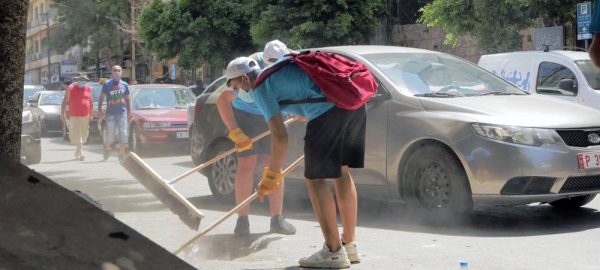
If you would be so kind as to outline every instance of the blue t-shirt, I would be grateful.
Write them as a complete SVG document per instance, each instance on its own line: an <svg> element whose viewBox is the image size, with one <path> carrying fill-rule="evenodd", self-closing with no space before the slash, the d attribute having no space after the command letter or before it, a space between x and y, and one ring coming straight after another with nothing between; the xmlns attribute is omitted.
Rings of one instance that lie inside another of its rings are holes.
<svg viewBox="0 0 600 270"><path fill-rule="evenodd" d="M253 97L258 108L264 116L267 122L274 116L283 112L305 117L310 120L314 119L335 106L333 103L327 102L280 105L277 102L285 100L300 100L312 98L321 98L325 96L320 89L308 75L293 62L288 64L272 74L254 90Z"/></svg>
<svg viewBox="0 0 600 270"><path fill-rule="evenodd" d="M103 84L102 91L106 97L107 106L106 113L109 114L118 114L122 113L127 112L127 108L125 102L125 96L130 94L129 88L127 83L122 80L116 81L110 79Z"/></svg>
<svg viewBox="0 0 600 270"><path fill-rule="evenodd" d="M594 0L592 8L593 10L590 26L589 32L592 33L600 33L600 0Z"/></svg>
<svg viewBox="0 0 600 270"><path fill-rule="evenodd" d="M262 115L261 111L257 107L256 103L252 102L253 103L248 103L244 101L239 98L237 98L231 103L234 108L235 108L251 114L258 115ZM237 97L238 93L237 91L233 90L231 90L233 94Z"/></svg>

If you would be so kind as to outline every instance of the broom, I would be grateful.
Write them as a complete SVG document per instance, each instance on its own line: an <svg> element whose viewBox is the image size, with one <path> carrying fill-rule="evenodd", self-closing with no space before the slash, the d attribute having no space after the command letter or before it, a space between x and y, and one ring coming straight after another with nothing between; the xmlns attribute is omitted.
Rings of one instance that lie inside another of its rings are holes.
<svg viewBox="0 0 600 270"><path fill-rule="evenodd" d="M235 152L237 148L233 148L194 168L170 181L167 181L163 179L135 153L129 152L129 158L124 159L120 163L130 174L158 199L173 213L179 216L180 220L190 228L197 231L201 220L204 216L199 210L182 195L174 189L173 184L194 173L203 169L221 159ZM269 130L251 139L254 142L263 138L270 134ZM287 125L298 119L292 118L283 123Z"/></svg>
<svg viewBox="0 0 600 270"><path fill-rule="evenodd" d="M250 203L260 195L256 192L253 194L227 213L220 219L215 222L207 228L204 231L188 241L184 244L177 250L172 254L177 254L188 247L197 240L205 235L241 209ZM282 174L284 177L296 168L304 159L304 155L303 155L283 171Z"/></svg>

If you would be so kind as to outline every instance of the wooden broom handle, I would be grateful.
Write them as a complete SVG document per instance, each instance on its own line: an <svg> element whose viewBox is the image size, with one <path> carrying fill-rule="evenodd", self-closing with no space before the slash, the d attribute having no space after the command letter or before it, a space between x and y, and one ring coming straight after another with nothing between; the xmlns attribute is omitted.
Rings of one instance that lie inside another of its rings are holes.
<svg viewBox="0 0 600 270"><path fill-rule="evenodd" d="M167 183L170 185L172 185L176 183L186 177L211 165L217 161L237 151L237 148L234 147L234 148L226 152L222 153L198 166L179 176ZM269 135L270 131L268 130L261 134L253 138L252 137L252 142L255 142ZM291 118L284 122L285 126L297 120L299 118Z"/></svg>
<svg viewBox="0 0 600 270"><path fill-rule="evenodd" d="M180 252L205 235L213 229L219 225L231 216L250 203L258 197L258 192L256 192L250 196L226 214L220 219L208 227L204 231L188 241L179 248L174 254L176 254ZM281 173L284 177L292 171L299 165L303 162L304 158L304 154Z"/></svg>

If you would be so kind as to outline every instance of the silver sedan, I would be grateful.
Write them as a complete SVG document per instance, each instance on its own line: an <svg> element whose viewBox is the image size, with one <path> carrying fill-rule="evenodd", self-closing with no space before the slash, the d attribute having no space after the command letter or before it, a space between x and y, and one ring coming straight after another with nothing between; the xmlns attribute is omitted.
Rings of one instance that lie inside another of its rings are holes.
<svg viewBox="0 0 600 270"><path fill-rule="evenodd" d="M472 63L444 53L418 49L388 46L346 46L322 48L318 50L334 52L366 64L378 80L379 86L378 92L368 103L367 138L365 168L351 170L360 196L372 197L405 202L419 215L434 221L446 222L460 219L468 214L475 204L510 205L544 202L557 207L579 207L591 201L600 190L600 111L570 102L542 96L532 96ZM191 125L192 162L199 164L232 147L225 128L215 108L216 96L227 87L213 86L217 90L198 97ZM214 195L220 198L233 197L233 177L235 170L235 157L217 163L201 173L206 175ZM290 164L303 153L305 123L294 123L289 126L290 141L286 163ZM303 168L298 168L286 178L286 190L305 190Z"/></svg>

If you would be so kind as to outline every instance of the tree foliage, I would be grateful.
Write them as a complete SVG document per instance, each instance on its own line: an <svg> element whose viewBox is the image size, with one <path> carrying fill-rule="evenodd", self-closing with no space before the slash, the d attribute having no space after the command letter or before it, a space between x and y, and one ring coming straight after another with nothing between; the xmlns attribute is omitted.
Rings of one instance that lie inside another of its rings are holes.
<svg viewBox="0 0 600 270"><path fill-rule="evenodd" d="M138 20L138 33L146 42L148 49L156 53L159 58L173 58L178 56L178 65L184 68L194 68L203 63L210 63L217 67L225 67L230 60L241 55L248 55L254 52L257 48L250 38L250 23L247 11L247 1L239 0L235 1L227 0L186 0L174 1L166 3L159 0L154 0L150 5L143 9Z"/></svg>
<svg viewBox="0 0 600 270"><path fill-rule="evenodd" d="M263 44L273 39L278 39L291 46L310 47L342 45L368 44L374 29L377 25L377 19L376 14L385 7L383 0L339 0L335 1L321 0L252 0L253 22L251 29L252 37L257 44Z"/></svg>
<svg viewBox="0 0 600 270"><path fill-rule="evenodd" d="M65 23L65 27L59 31L54 32L51 36L51 47L66 50L73 46L78 45L85 47L90 46L90 53L96 54L105 48L110 49L115 55L122 55L124 50L121 40L128 38L128 34L121 31L117 28L117 20L122 19L129 20L129 2L125 0L95 1L94 0L54 0L54 5L59 11L58 16L60 21Z"/></svg>
<svg viewBox="0 0 600 270"><path fill-rule="evenodd" d="M484 50L500 52L514 50L519 50L522 46L522 38L519 31L535 25L539 21L543 25L548 26L561 25L566 22L574 20L576 12L575 6L578 1L574 0L499 0L495 1L481 0L436 0L421 8L422 14L419 21L425 23L429 26L438 26L447 32L445 44L457 45L459 36L470 34L478 47Z"/></svg>

